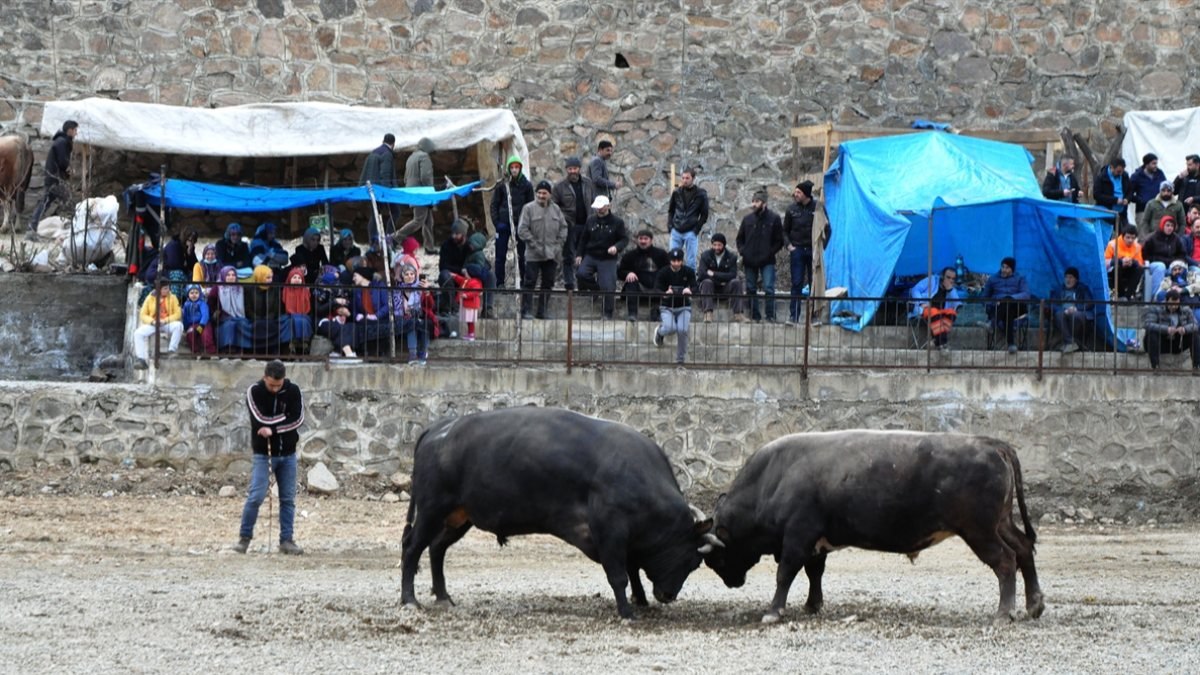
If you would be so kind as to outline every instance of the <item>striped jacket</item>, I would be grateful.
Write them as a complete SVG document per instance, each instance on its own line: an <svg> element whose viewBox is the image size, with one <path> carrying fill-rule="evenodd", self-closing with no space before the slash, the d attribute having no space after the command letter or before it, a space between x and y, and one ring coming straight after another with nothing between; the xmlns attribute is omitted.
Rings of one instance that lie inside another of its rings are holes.
<svg viewBox="0 0 1200 675"><path fill-rule="evenodd" d="M261 379L247 389L246 398L251 421L252 433L252 446L254 454L267 454L273 456L284 456L294 454L299 436L297 429L304 423L304 415L302 395L299 387L285 379L279 393L272 393ZM272 428L273 434L269 439L258 435L258 431L264 427Z"/></svg>

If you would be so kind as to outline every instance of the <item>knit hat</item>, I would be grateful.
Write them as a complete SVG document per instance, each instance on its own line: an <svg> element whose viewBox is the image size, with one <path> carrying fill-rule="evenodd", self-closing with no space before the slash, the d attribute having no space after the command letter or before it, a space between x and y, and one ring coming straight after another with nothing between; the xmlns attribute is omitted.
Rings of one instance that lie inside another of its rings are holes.
<svg viewBox="0 0 1200 675"><path fill-rule="evenodd" d="M581 167L582 163L580 158L577 156L569 156L565 162L565 167Z"/></svg>
<svg viewBox="0 0 1200 675"><path fill-rule="evenodd" d="M410 236L405 238L401 244L401 248L405 255L412 255L420 248L420 244L415 237Z"/></svg>
<svg viewBox="0 0 1200 675"><path fill-rule="evenodd" d="M814 184L810 180L805 180L797 185L797 189L801 190L802 193L808 198L812 198L812 192Z"/></svg>
<svg viewBox="0 0 1200 675"><path fill-rule="evenodd" d="M1007 266L1015 271L1016 267L1016 262L1014 257L1009 256L1002 258L1001 266Z"/></svg>
<svg viewBox="0 0 1200 675"><path fill-rule="evenodd" d="M514 154L515 155L510 156L506 164L506 168L511 168L513 164L523 167L523 163L518 155Z"/></svg>
<svg viewBox="0 0 1200 675"><path fill-rule="evenodd" d="M1163 181L1160 185L1160 192L1165 190L1173 192L1173 184L1169 181Z"/></svg>
<svg viewBox="0 0 1200 675"><path fill-rule="evenodd" d="M1177 268L1181 268L1184 270L1186 270L1188 266L1186 262L1182 259L1172 260L1168 270L1173 270Z"/></svg>
<svg viewBox="0 0 1200 675"><path fill-rule="evenodd" d="M460 219L456 219L451 226L451 235L465 235L468 231L468 227L466 223Z"/></svg>
<svg viewBox="0 0 1200 675"><path fill-rule="evenodd" d="M727 244L727 239L725 235L719 232L713 234L711 238L711 242L719 242L723 244L723 245Z"/></svg>
<svg viewBox="0 0 1200 675"><path fill-rule="evenodd" d="M552 191L552 186L549 181L543 180L538 183L536 187L536 191L540 191L544 190L548 192Z"/></svg>
<svg viewBox="0 0 1200 675"><path fill-rule="evenodd" d="M360 276L369 281L374 280L375 271L373 268L365 266L358 266L353 269L353 273Z"/></svg>
<svg viewBox="0 0 1200 675"><path fill-rule="evenodd" d="M766 204L768 200L768 193L764 190L757 190L753 195L752 200L760 202Z"/></svg>

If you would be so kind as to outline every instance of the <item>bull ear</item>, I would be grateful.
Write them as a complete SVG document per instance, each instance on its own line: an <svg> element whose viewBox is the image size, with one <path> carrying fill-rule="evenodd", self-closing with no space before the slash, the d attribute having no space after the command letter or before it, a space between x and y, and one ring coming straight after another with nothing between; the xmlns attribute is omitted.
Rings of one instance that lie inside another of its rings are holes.
<svg viewBox="0 0 1200 675"><path fill-rule="evenodd" d="M714 522L712 518L704 518L706 519L696 521L693 527L694 533L702 535L708 533L712 529Z"/></svg>
<svg viewBox="0 0 1200 675"><path fill-rule="evenodd" d="M729 532L727 528L723 526L718 526L715 530L716 536L723 541L729 541L731 537Z"/></svg>

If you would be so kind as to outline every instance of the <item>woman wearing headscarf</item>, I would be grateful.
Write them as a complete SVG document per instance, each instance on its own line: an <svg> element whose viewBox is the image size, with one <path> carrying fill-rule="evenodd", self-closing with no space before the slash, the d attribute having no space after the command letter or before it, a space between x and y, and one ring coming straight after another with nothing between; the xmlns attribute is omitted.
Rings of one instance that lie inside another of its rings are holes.
<svg viewBox="0 0 1200 675"><path fill-rule="evenodd" d="M243 239L243 232L239 223L230 223L227 227L223 238L216 243L217 258L223 266L227 265L235 268L239 279L248 279L253 271L249 246Z"/></svg>
<svg viewBox="0 0 1200 675"><path fill-rule="evenodd" d="M390 329L388 323L391 300L390 294L382 281L377 280L373 268L363 266L355 269L352 276L352 282L354 287L351 299L353 320L356 326L356 336L363 351L378 352L380 347L379 342L387 337Z"/></svg>
<svg viewBox="0 0 1200 675"><path fill-rule="evenodd" d="M268 222L260 225L257 229L249 247L252 261L255 266L262 265L269 266L272 270L279 271L288 264L288 255L281 243L276 238L276 225Z"/></svg>
<svg viewBox="0 0 1200 675"><path fill-rule="evenodd" d="M392 295L392 309L398 337L404 337L408 351L408 364L413 365L425 365L427 359L428 329L423 310L425 290L425 284L418 279L417 269L409 265L402 265L399 269L398 281Z"/></svg>
<svg viewBox="0 0 1200 675"><path fill-rule="evenodd" d="M355 340L354 322L351 318L351 303L349 289L337 287L341 282L337 272L333 268L329 268L323 273L313 293L315 315L321 317L316 328L317 334L327 337L335 347L330 356L335 358L342 357L353 358L357 356L354 350Z"/></svg>
<svg viewBox="0 0 1200 675"><path fill-rule="evenodd" d="M296 265L287 272L286 282L282 290L282 302L285 313L282 319L290 324L292 354L307 354L308 344L313 334L312 294L305 281L305 267Z"/></svg>
<svg viewBox="0 0 1200 675"><path fill-rule="evenodd" d="M209 244L204 247L201 259L192 266L192 282L200 285L204 288L208 288L220 281L220 271L222 266L217 257L215 244Z"/></svg>
<svg viewBox="0 0 1200 675"><path fill-rule="evenodd" d="M281 314L281 306L280 287L274 284L274 271L265 264L254 267L251 286L246 289L246 315L252 326L252 348L258 353L278 354L281 345L291 340L291 324Z"/></svg>
<svg viewBox="0 0 1200 675"><path fill-rule="evenodd" d="M341 229L339 239L335 245L331 247L330 256L330 264L339 267L344 270L352 270L352 267L347 266L347 261L362 255L361 249L355 244L352 231L349 229Z"/></svg>
<svg viewBox="0 0 1200 675"><path fill-rule="evenodd" d="M301 244L292 255L290 260L293 266L303 268L305 275L305 283L312 285L316 283L321 275L323 267L330 263L324 247L321 243L321 231L311 226L304 233Z"/></svg>
<svg viewBox="0 0 1200 675"><path fill-rule="evenodd" d="M217 316L217 345L223 351L239 351L249 346L249 338L252 333L252 326L246 315L243 286L238 283L237 271L232 265L226 265L220 271L221 284L217 288L218 309Z"/></svg>

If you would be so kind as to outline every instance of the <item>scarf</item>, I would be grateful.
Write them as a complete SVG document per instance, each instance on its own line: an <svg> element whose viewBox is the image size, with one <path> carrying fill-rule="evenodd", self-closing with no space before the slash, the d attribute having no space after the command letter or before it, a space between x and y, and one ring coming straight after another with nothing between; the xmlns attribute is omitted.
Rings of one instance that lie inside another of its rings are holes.
<svg viewBox="0 0 1200 675"><path fill-rule="evenodd" d="M244 301L243 290L241 286L236 284L221 285L218 291L219 305L222 311L231 318L245 318ZM225 266L220 271L220 278L223 279L226 275L227 271L236 271L234 267L230 266Z"/></svg>
<svg viewBox="0 0 1200 675"><path fill-rule="evenodd" d="M203 277L202 281L205 283L214 283L220 281L221 262L215 258L210 262L203 258L200 261ZM215 244L207 244L203 251L203 255L207 255L208 251L212 250L215 255L216 249Z"/></svg>
<svg viewBox="0 0 1200 675"><path fill-rule="evenodd" d="M282 300L287 314L307 315L311 313L311 295L308 289L303 286L305 279L305 273L304 268L297 267L288 273L286 284L282 292Z"/></svg>
<svg viewBox="0 0 1200 675"><path fill-rule="evenodd" d="M265 265L259 265L253 269L252 281L257 284L261 290L266 290L270 288L270 282L266 281L268 277L273 275L271 268Z"/></svg>

